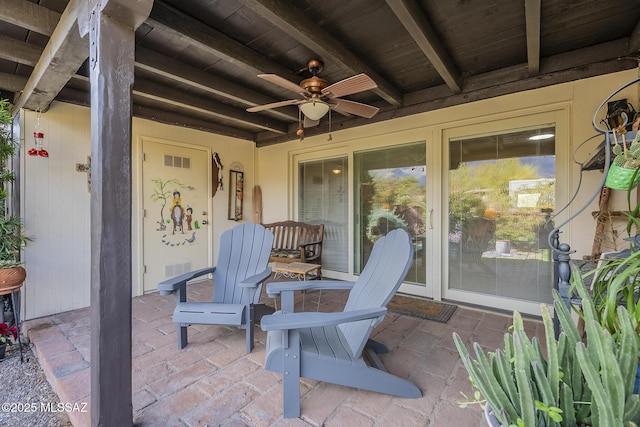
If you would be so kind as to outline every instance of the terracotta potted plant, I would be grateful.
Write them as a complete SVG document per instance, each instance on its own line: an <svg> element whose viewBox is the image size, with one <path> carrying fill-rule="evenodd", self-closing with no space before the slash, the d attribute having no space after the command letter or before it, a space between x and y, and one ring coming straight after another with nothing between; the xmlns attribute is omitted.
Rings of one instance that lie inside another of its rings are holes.
<svg viewBox="0 0 640 427"><path fill-rule="evenodd" d="M24 234L22 222L19 217L6 215L7 190L6 185L15 179L14 173L6 167L7 160L15 154L17 143L13 137L11 127L12 120L8 100L0 100L0 213L0 259L0 293L5 293L10 290L20 287L26 276L26 272L22 266L20 258L20 250L28 239Z"/></svg>

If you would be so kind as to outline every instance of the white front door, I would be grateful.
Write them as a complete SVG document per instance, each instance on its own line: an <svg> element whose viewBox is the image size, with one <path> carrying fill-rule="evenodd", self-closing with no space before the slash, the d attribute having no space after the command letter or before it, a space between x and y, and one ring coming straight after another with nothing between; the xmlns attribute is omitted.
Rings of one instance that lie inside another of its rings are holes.
<svg viewBox="0 0 640 427"><path fill-rule="evenodd" d="M142 143L143 157L142 177L143 221L143 292L155 291L159 282L174 276L210 265L212 254L210 223L211 180L209 179L211 160L211 153L207 149L143 139Z"/></svg>

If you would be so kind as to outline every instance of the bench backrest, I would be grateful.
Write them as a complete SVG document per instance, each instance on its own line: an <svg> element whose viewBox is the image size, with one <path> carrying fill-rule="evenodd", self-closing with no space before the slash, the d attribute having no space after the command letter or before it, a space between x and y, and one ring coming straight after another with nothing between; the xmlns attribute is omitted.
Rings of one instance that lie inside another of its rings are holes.
<svg viewBox="0 0 640 427"><path fill-rule="evenodd" d="M324 231L324 224L317 225L293 221L283 221L269 224L264 224L265 228L273 233L274 237L273 246L273 250L285 250L298 251L303 246L306 253L314 253L314 258L319 259L321 254ZM312 242L318 242L311 245L307 245Z"/></svg>

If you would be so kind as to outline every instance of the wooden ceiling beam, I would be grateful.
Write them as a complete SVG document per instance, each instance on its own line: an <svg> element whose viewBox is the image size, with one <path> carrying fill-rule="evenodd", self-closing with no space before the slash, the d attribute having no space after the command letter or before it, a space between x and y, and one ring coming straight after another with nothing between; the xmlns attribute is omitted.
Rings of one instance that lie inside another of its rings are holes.
<svg viewBox="0 0 640 427"><path fill-rule="evenodd" d="M259 14L262 18L267 20L313 51L322 56L325 61L330 58L331 62L338 64L354 73L365 73L375 81L379 88L371 90L391 104L397 106L402 104L402 94L398 89L367 64L365 60L359 58L339 41L291 3L274 0L241 0L244 4Z"/></svg>
<svg viewBox="0 0 640 427"><path fill-rule="evenodd" d="M525 0L525 12L526 32L527 54L529 75L534 76L539 74L540 70L540 49L541 27L541 0Z"/></svg>
<svg viewBox="0 0 640 427"><path fill-rule="evenodd" d="M462 90L461 77L452 59L442 44L435 30L422 10L415 0L386 0L386 2L419 47L453 93L460 93Z"/></svg>
<svg viewBox="0 0 640 427"><path fill-rule="evenodd" d="M22 91L27 82L28 79L24 77L12 74L0 72L0 90L5 90L11 92L18 92Z"/></svg>
<svg viewBox="0 0 640 427"><path fill-rule="evenodd" d="M177 107L182 110L187 110L262 130L279 133L285 133L288 129L288 124L275 119L271 120L263 116L249 113L242 109L226 105L165 85L138 78L134 84L134 94L140 98L150 99ZM212 81L224 84L229 83L232 89L236 84L218 78L208 73L178 63L172 59L147 49L139 47L136 50L136 66L183 84L217 94L222 95L218 89L210 87ZM87 77L76 74L71 81L75 85L83 88L89 82ZM82 97L73 96L72 91L67 91L65 100L78 104L74 99L78 98L82 104ZM292 118L297 121L297 115L279 114L289 122ZM188 70L198 72L193 76ZM180 76L173 74L180 71ZM238 93L245 93L241 89ZM261 97L265 97L257 93Z"/></svg>
<svg viewBox="0 0 640 427"><path fill-rule="evenodd" d="M528 64L522 64L498 70L467 78L463 83L464 91L459 94L451 95L449 88L444 85L414 92L405 95L405 101L403 106L398 108L391 107L382 109L377 115L370 119L333 119L332 128L341 130L408 116L505 95L535 89L629 69L635 68L635 61L630 60L624 61L610 60L590 63L569 68L560 68L553 66L554 71L547 71L544 75L536 76L528 76ZM257 135L256 142L258 148L298 139L294 132L277 136L264 132ZM318 127L305 129L305 136L309 137L329 132L325 122ZM484 114L482 109L477 109L478 115ZM564 62L562 58L557 58L558 63Z"/></svg>
<svg viewBox="0 0 640 427"><path fill-rule="evenodd" d="M172 6L161 0L156 0L147 23L153 26L161 26L165 32L173 38L180 39L203 50L211 53L238 67L256 74L265 73L275 73L284 78L294 79L294 72L286 68L217 30L183 13Z"/></svg>
<svg viewBox="0 0 640 427"><path fill-rule="evenodd" d="M48 36L52 35L62 15L47 8L26 0L0 0L0 20L4 21L31 31Z"/></svg>
<svg viewBox="0 0 640 427"><path fill-rule="evenodd" d="M140 46L136 47L136 67L152 73L175 81L180 83L245 105L251 107L275 102L276 100L249 88L188 65L146 48ZM290 107L268 111L272 116L281 120L298 121L297 108Z"/></svg>
<svg viewBox="0 0 640 427"><path fill-rule="evenodd" d="M264 116L249 113L244 110L219 103L207 99L184 91L176 88L151 82L147 80L136 79L133 88L133 93L138 96L176 107L186 111L190 111L204 115L213 117L236 123L240 125L282 134L287 133L288 129L288 125L274 120L270 121Z"/></svg>
<svg viewBox="0 0 640 427"><path fill-rule="evenodd" d="M90 92L82 90L72 88L64 87L59 93L56 97L55 100L60 102L64 102L72 104L81 106L90 107Z"/></svg>
<svg viewBox="0 0 640 427"><path fill-rule="evenodd" d="M463 83L463 94L494 90L497 96L505 94L501 88L512 85L517 86L517 89L506 93L529 90L551 85L563 83L593 76L593 70L600 70L602 75L632 68L635 62L629 59L620 61L619 57L624 56L627 49L626 39L620 39L586 48L567 52L547 58L541 62L542 75L532 76L528 75L528 63L519 64L466 78ZM405 95L405 105L424 104L425 99L438 99L443 98L447 95L439 91L438 87L434 87Z"/></svg>
<svg viewBox="0 0 640 427"><path fill-rule="evenodd" d="M0 59L2 59L30 66L32 67L36 65L42 54L43 50L41 47L11 38L0 35Z"/></svg>
<svg viewBox="0 0 640 427"><path fill-rule="evenodd" d="M200 118L174 111L170 111L155 107L151 107L145 103L145 98L134 94L133 115L134 117L175 126L189 128L211 133L253 141L255 140L255 133L251 132L235 127L219 124L212 121ZM82 106L90 106L90 93L82 90L64 88L59 94L56 100ZM0 73L0 82L3 76ZM273 135L272 132L264 132Z"/></svg>
<svg viewBox="0 0 640 427"><path fill-rule="evenodd" d="M133 109L133 115L136 117L170 125L184 127L226 136L253 141L256 138L254 133L228 126L182 114L171 111L167 111L138 104L134 102Z"/></svg>
<svg viewBox="0 0 640 427"><path fill-rule="evenodd" d="M77 21L81 0L71 0L62 15L42 54L22 92L14 103L13 109L14 113L21 108L25 108L44 112L48 109L51 102L89 56L89 43L87 39L83 39L80 35Z"/></svg>
<svg viewBox="0 0 640 427"><path fill-rule="evenodd" d="M629 54L636 55L640 54L640 22L639 20L636 24L630 37L629 44Z"/></svg>

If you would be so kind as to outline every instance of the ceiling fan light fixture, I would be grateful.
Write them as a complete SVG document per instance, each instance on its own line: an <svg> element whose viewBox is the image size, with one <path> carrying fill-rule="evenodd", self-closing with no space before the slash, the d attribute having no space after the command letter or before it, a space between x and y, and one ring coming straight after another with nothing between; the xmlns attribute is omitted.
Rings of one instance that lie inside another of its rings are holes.
<svg viewBox="0 0 640 427"><path fill-rule="evenodd" d="M330 108L328 104L322 101L318 100L311 100L313 101L308 101L301 104L299 106L300 109L305 116L312 120L319 120L328 112Z"/></svg>

